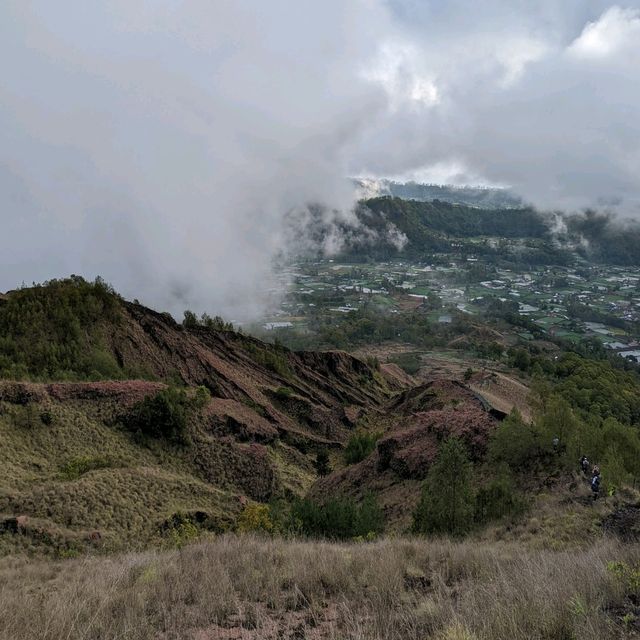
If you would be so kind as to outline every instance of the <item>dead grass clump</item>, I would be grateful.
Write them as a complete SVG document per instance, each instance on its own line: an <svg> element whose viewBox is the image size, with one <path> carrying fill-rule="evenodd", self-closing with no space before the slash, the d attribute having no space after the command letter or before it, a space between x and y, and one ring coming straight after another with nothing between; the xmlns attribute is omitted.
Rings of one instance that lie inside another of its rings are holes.
<svg viewBox="0 0 640 640"><path fill-rule="evenodd" d="M621 562L630 567L639 567L640 548L603 539L587 549L561 552L529 550L517 545L402 539L387 539L371 544L339 544L225 536L178 550L50 562L7 558L0 561L0 638L10 640L107 639L248 638L338 638L348 640L423 640L430 637L446 640L514 640L578 638L585 640L633 637L634 600L609 563Z"/></svg>

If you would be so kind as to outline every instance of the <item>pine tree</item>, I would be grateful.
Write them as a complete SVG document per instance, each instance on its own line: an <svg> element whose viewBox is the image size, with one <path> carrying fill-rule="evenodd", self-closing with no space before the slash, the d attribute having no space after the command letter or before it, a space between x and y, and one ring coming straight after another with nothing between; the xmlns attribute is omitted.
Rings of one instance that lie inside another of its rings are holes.
<svg viewBox="0 0 640 640"><path fill-rule="evenodd" d="M318 450L314 463L315 468L317 472L320 476L325 476L329 474L331 470L329 464L329 456L327 451L324 447Z"/></svg>
<svg viewBox="0 0 640 640"><path fill-rule="evenodd" d="M442 445L437 459L429 471L423 489L421 500L414 515L414 523L413 528L416 533L450 533L458 536L468 531L472 526L474 510L474 496L471 484L472 467L464 445L459 439L451 437Z"/></svg>

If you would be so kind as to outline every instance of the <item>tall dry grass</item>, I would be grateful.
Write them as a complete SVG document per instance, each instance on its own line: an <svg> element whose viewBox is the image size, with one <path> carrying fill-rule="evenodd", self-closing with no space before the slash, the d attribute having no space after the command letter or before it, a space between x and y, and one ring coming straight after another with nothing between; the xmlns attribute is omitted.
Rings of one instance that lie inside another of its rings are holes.
<svg viewBox="0 0 640 640"><path fill-rule="evenodd" d="M629 604L624 585L606 566L611 561L640 562L640 548L603 540L585 550L559 552L526 550L516 545L401 539L388 539L370 544L338 544L226 536L210 542L192 545L179 550L53 561L6 558L0 562L0 638L8 640L171 639L274 638L326 638L345 640L386 640L565 639L596 640L634 636L633 618L621 619Z"/></svg>

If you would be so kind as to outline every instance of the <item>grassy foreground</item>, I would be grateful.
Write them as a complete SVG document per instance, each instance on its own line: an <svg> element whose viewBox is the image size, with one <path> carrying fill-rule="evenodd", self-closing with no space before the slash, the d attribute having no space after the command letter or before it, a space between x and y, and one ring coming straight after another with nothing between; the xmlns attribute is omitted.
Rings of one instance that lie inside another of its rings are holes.
<svg viewBox="0 0 640 640"><path fill-rule="evenodd" d="M560 552L527 550L517 545L388 538L371 544L339 544L228 536L174 550L52 561L10 557L0 559L0 638L9 640L110 639L133 639L316 638L384 640L565 639L595 640L638 637L637 609L640 586L637 572L640 550L637 545L624 545L603 538L588 549Z"/></svg>

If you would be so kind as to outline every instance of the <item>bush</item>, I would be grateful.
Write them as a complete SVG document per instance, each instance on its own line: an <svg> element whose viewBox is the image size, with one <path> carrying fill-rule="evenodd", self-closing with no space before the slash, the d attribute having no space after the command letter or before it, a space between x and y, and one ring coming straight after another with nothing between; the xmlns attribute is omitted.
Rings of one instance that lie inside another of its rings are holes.
<svg viewBox="0 0 640 640"><path fill-rule="evenodd" d="M607 569L616 579L622 587L626 595L637 602L640 598L640 563L633 565L618 561L613 561L608 563Z"/></svg>
<svg viewBox="0 0 640 640"><path fill-rule="evenodd" d="M369 433L361 431L355 433L350 437L344 452L344 459L347 464L354 464L363 460L371 454L375 448L376 442L381 436L381 432Z"/></svg>
<svg viewBox="0 0 640 640"><path fill-rule="evenodd" d="M200 533L199 528L189 515L179 512L173 515L163 528L163 535L170 548L181 548L197 539Z"/></svg>
<svg viewBox="0 0 640 640"><path fill-rule="evenodd" d="M376 371L380 371L380 363L379 359L375 356L367 356L365 360L367 365L371 368Z"/></svg>
<svg viewBox="0 0 640 640"><path fill-rule="evenodd" d="M114 465L113 461L106 457L98 456L96 457L81 457L72 459L63 465L60 470L64 478L68 480L72 480L76 479L90 471L95 470L112 467Z"/></svg>
<svg viewBox="0 0 640 640"><path fill-rule="evenodd" d="M370 538L384 531L384 519L383 514L373 495L368 494L359 506L354 500L347 498L335 498L325 503L318 503L308 499L298 500L292 504L290 516L290 529L308 536L335 539Z"/></svg>
<svg viewBox="0 0 640 640"><path fill-rule="evenodd" d="M403 371L409 375L414 375L418 373L422 365L420 354L415 352L410 352L406 353L402 353L390 358L390 362L398 365Z"/></svg>
<svg viewBox="0 0 640 640"><path fill-rule="evenodd" d="M286 378L292 377L293 373L289 365L289 363L284 351L284 347L270 347L266 345L260 346L256 343L252 342L248 342L245 347L247 352L256 363Z"/></svg>
<svg viewBox="0 0 640 640"><path fill-rule="evenodd" d="M480 524L505 517L513 517L525 511L525 501L517 494L511 477L507 469L503 467L497 473L489 482L477 491L475 502L475 521Z"/></svg>
<svg viewBox="0 0 640 640"><path fill-rule="evenodd" d="M182 444L188 443L188 419L201 405L204 400L202 391L199 389L194 399L190 399L185 390L170 387L160 391L154 396L149 396L135 406L131 411L126 422L129 429L142 435L154 438L162 438Z"/></svg>
<svg viewBox="0 0 640 640"><path fill-rule="evenodd" d="M293 391L290 387L282 386L276 389L275 393L276 397L280 399L285 400L289 398L293 395Z"/></svg>
<svg viewBox="0 0 640 640"><path fill-rule="evenodd" d="M240 533L258 532L258 531L271 534L274 530L274 524L272 520L269 506L262 504L252 503L245 506L238 519L236 525L236 531Z"/></svg>

